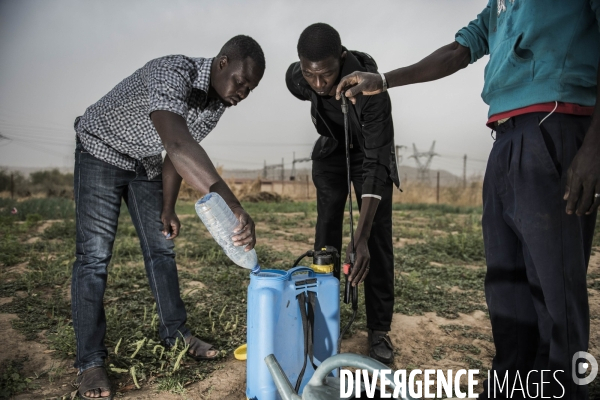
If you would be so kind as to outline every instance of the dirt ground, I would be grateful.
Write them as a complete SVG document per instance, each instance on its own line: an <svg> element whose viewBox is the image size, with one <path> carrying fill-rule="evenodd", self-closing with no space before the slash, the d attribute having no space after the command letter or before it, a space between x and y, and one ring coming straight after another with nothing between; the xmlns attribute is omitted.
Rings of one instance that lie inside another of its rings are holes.
<svg viewBox="0 0 600 400"><path fill-rule="evenodd" d="M396 350L395 369L425 368L434 369L454 369L469 368L469 360L464 357L464 349L473 346L481 350L477 357L482 363L482 369L489 368L495 351L491 339L491 329L489 321L484 312L476 311L470 314L461 314L458 319L444 319L431 312L420 316L394 315L390 336ZM0 314L0 334L3 339L3 350L0 354L0 362L27 357L22 370L26 375L35 378L34 384L39 388L13 398L18 400L31 399L67 399L73 397L76 372L72 365L72 360L59 360L52 357L52 352L43 341L26 341L23 336L11 327L11 320L18 318L12 314ZM157 391L152 385L145 385L141 389L125 388L129 391L118 393L117 398L130 399L185 399L196 400L245 399L245 363L231 358L205 380L186 386L186 394L180 395ZM600 352L600 293L590 288L589 293L591 317L590 353L597 356ZM342 351L367 354L367 332L361 331L343 342ZM600 248L590 261L589 273L600 273ZM13 298L0 298L0 305L12 302ZM33 371L48 371L38 378ZM276 240L272 245L284 245ZM439 350L440 356L437 360L435 355ZM462 352L454 351L461 348Z"/></svg>
<svg viewBox="0 0 600 400"><path fill-rule="evenodd" d="M483 312L477 311L470 315L462 315L457 319L450 320L438 317L433 313L428 313L422 316L409 316L398 314L394 315L390 337L396 349L395 369L403 369L419 365L423 368L440 369L454 369L467 368L463 360L446 357L441 361L423 365L422 359L430 359L432 349L441 346L475 344L486 349L486 360L490 365L494 350L492 343L479 340L466 339L454 334L445 332L439 327L446 325L468 325L487 335L491 335L489 321ZM45 382L42 387L32 392L14 397L14 400L63 398L71 398L76 372L69 360L59 361L51 357L51 350L41 343L25 341L23 337L11 328L10 320L17 317L9 314L0 314L0 334L7 339L6 352L0 353L0 362L27 355L28 359L24 366L24 371L57 370L61 375L53 380ZM151 385L144 386L139 390L132 390L119 394L119 398L127 399L202 400L219 400L224 399L245 400L245 362L231 358L208 378L188 386L185 395L171 394L154 390ZM367 332L360 331L342 343L342 351L368 355ZM0 299L1 303L10 299Z"/></svg>

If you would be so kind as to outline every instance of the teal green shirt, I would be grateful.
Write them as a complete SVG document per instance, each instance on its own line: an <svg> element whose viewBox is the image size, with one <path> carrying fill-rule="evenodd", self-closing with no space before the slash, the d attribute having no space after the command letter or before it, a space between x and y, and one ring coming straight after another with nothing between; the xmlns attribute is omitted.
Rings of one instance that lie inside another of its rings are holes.
<svg viewBox="0 0 600 400"><path fill-rule="evenodd" d="M485 55L490 53L490 58L485 70L482 98L490 107L488 116L535 104L553 101L573 103L585 106L594 106L596 101L597 72L600 55L600 34L599 30L600 10L600 0L490 0L486 8L467 26L456 33L456 42L470 49L472 64Z"/></svg>

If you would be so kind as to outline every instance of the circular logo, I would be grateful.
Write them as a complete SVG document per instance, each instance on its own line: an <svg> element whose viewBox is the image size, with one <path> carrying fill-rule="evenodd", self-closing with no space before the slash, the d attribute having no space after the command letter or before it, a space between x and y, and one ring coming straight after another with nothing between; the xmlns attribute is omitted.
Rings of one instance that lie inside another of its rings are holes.
<svg viewBox="0 0 600 400"><path fill-rule="evenodd" d="M575 384L580 385L586 385L592 382L596 377L598 373L598 364L596 359L590 354L581 350L580 352L575 353L572 359L572 377ZM577 375L585 375L589 369L590 371L587 377L581 378Z"/></svg>

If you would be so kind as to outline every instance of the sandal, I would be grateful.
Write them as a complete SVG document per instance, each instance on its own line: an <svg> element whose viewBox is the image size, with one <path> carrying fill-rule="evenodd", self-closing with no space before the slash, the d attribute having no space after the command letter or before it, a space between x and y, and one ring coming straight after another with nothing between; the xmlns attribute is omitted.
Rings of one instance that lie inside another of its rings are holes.
<svg viewBox="0 0 600 400"><path fill-rule="evenodd" d="M93 400L97 399L108 400L112 400L114 395L111 386L106 370L104 366L96 366L88 369L77 375L76 385L77 387L77 393L78 397L87 400ZM90 397L85 395L86 392L93 392L99 395L96 397ZM109 396L101 396L103 392L109 392Z"/></svg>
<svg viewBox="0 0 600 400"><path fill-rule="evenodd" d="M212 360L216 359L219 355L219 351L212 345L208 343L202 341L196 337L192 335L185 338L185 343L189 345L189 349L187 355L197 361L206 360ZM207 353L214 350L215 354L211 356L207 356Z"/></svg>
<svg viewBox="0 0 600 400"><path fill-rule="evenodd" d="M385 364L391 364L394 359L394 351L393 346L387 332L383 331L369 330L368 336L369 346L369 356L372 358Z"/></svg>

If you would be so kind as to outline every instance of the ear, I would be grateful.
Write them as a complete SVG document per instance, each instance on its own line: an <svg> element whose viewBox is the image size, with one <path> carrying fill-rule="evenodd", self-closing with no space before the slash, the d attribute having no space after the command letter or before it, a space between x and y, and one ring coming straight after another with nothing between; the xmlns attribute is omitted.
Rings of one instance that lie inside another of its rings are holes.
<svg viewBox="0 0 600 400"><path fill-rule="evenodd" d="M344 61L345 61L346 55L347 55L347 51L343 51L341 55L341 60Z"/></svg>
<svg viewBox="0 0 600 400"><path fill-rule="evenodd" d="M226 68L229 62L228 56L224 55L223 55L219 57L219 63L218 65L220 70L222 70Z"/></svg>

